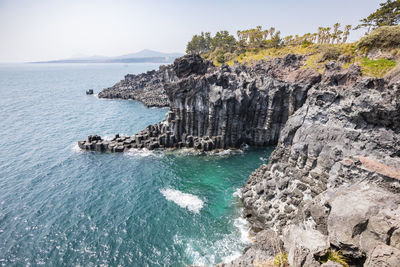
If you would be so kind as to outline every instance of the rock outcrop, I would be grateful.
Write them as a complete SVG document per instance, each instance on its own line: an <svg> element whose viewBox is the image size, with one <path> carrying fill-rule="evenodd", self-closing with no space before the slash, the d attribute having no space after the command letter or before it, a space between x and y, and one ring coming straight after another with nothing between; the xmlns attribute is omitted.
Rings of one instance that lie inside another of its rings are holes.
<svg viewBox="0 0 400 267"><path fill-rule="evenodd" d="M178 80L171 64L167 66L160 66L158 70L149 71L138 75L130 74L126 75L125 78L113 86L102 90L97 96L101 98L118 99L127 99L136 100L141 102L148 107L167 107L169 102L164 89L164 84Z"/></svg>
<svg viewBox="0 0 400 267"><path fill-rule="evenodd" d="M347 77L341 82L323 78L322 82L311 89L306 102L297 112L290 117L281 133L280 140L267 165L262 166L252 174L242 190L245 216L251 223L255 231L266 229L273 229L282 236L291 266L318 266L318 261L329 248L340 249L351 265L362 266L396 266L400 265L398 233L400 228L400 89L398 83L389 85L384 79L360 78L347 85ZM315 247L306 245L310 236L314 240L326 240L326 246Z"/></svg>
<svg viewBox="0 0 400 267"><path fill-rule="evenodd" d="M199 57L188 56L178 59L168 69L169 77L176 77L163 84L169 103L170 109L165 120L156 125L150 125L140 133L129 137L116 136L112 141L104 141L98 136L89 136L88 140L78 142L82 149L121 152L131 148L171 148L190 147L204 151L232 147L238 147L245 143L256 146L277 145L267 165L263 165L252 174L242 190L245 217L250 222L255 235L256 243L245 250L243 256L228 264L219 266L250 266L259 265L271 258L281 250L288 252L288 258L291 266L319 266L331 250L341 250L351 266L399 266L400 258L400 85L394 78L390 80L363 77L357 64L343 70L338 63L328 62L323 74L303 67L304 56L290 55L285 57L249 66L240 65L216 67Z"/></svg>
<svg viewBox="0 0 400 267"><path fill-rule="evenodd" d="M139 134L131 137L119 137L107 143L103 140L82 141L78 144L82 149L103 150L118 152L133 148L177 148L186 147L207 151L215 149L237 148L244 144L263 146L276 144L282 129L289 116L302 106L306 99L308 90L321 79L321 75L315 71L301 69L302 56L291 55L284 58L251 66L236 65L231 68L225 65L220 68L214 67L210 62L202 60L199 56L187 56L176 60L173 66L174 74L169 76L177 76L178 80L163 84L168 97L170 109L165 120L159 124L149 126Z"/></svg>

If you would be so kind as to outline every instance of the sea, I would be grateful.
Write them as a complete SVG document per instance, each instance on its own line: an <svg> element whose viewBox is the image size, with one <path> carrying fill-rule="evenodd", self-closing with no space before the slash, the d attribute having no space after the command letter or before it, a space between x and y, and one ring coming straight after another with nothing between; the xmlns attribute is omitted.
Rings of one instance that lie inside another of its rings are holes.
<svg viewBox="0 0 400 267"><path fill-rule="evenodd" d="M147 108L139 102L128 100L106 100L84 93L89 89L94 89L95 93L116 83L129 73L139 73L158 68L159 64L93 64L0 64L0 266L166 266L211 265L221 262L227 262L241 255L244 248L252 242L249 233L249 226L241 216L242 207L239 198L241 187L256 168L267 162L272 149L247 147L242 150L228 150L218 153L198 153L192 150L162 151L134 150L118 154L81 151L77 145L77 141L86 139L88 135L97 134L109 140L116 134L133 135L149 125L161 121L167 112L167 108Z"/></svg>

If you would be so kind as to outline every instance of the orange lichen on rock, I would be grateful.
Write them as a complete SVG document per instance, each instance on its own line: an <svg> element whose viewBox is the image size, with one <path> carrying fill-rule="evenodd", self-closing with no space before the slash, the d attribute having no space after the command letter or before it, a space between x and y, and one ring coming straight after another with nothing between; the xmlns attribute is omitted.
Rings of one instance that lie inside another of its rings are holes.
<svg viewBox="0 0 400 267"><path fill-rule="evenodd" d="M359 157L360 160L364 167L368 170L374 172L396 179L400 180L400 169L399 169L386 165L375 160L367 157Z"/></svg>

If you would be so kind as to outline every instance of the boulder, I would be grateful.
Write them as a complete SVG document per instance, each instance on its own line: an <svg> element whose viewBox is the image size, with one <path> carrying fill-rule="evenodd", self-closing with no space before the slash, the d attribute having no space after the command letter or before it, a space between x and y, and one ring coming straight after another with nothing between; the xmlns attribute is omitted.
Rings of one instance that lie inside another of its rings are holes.
<svg viewBox="0 0 400 267"><path fill-rule="evenodd" d="M310 266L317 266L321 265L315 260L317 254L319 256L325 253L330 246L327 237L316 230L312 229L305 229L299 226L295 225L291 225L286 227L283 233L283 240L285 249L288 253L288 257L289 263L291 267Z"/></svg>

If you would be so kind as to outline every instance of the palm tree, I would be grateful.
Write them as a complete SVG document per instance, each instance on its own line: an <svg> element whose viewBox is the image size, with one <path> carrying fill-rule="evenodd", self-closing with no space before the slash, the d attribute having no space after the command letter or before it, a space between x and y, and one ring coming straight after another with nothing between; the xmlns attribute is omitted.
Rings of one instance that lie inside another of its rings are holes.
<svg viewBox="0 0 400 267"><path fill-rule="evenodd" d="M335 23L333 26L332 42L333 45L334 42L336 38L337 41L338 37L338 33L337 35L340 25L340 23Z"/></svg>
<svg viewBox="0 0 400 267"><path fill-rule="evenodd" d="M268 30L264 30L263 33L263 39L266 40L268 39L269 31Z"/></svg>
<svg viewBox="0 0 400 267"><path fill-rule="evenodd" d="M317 33L313 33L312 36L311 42L315 43L317 38L318 33L317 35Z"/></svg>
<svg viewBox="0 0 400 267"><path fill-rule="evenodd" d="M346 25L345 28L343 35L343 39L342 43L346 43L348 36L350 32L352 26L350 25Z"/></svg>
<svg viewBox="0 0 400 267"><path fill-rule="evenodd" d="M330 42L331 36L331 32L330 34L331 27L324 28L326 29L326 43L329 44Z"/></svg>
<svg viewBox="0 0 400 267"><path fill-rule="evenodd" d="M338 29L337 36L337 44L339 44L341 42L342 38L343 31L339 30Z"/></svg>
<svg viewBox="0 0 400 267"><path fill-rule="evenodd" d="M322 44L324 35L323 31L324 29L323 27L319 27L318 30L318 44Z"/></svg>
<svg viewBox="0 0 400 267"><path fill-rule="evenodd" d="M272 39L275 31L275 28L273 27L272 26L269 30L269 32Z"/></svg>

